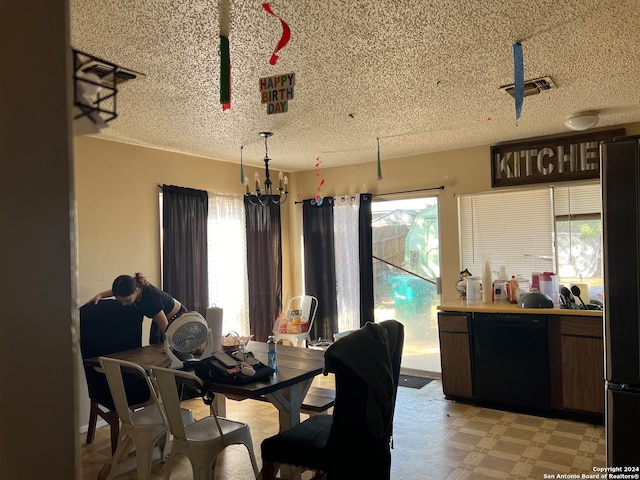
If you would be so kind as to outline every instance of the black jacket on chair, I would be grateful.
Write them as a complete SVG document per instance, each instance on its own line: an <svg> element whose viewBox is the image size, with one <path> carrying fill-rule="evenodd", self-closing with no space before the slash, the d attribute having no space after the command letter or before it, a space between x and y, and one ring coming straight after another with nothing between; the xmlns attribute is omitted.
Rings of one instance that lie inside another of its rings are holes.
<svg viewBox="0 0 640 480"><path fill-rule="evenodd" d="M325 373L335 373L336 397L333 415L318 415L311 417L300 424L263 441L261 446L265 478L270 479L274 464L290 464L326 472L329 479L336 480L360 478L386 480L390 478L393 420L404 337L404 326L393 319L379 323L370 323L332 344L325 353Z"/></svg>
<svg viewBox="0 0 640 480"><path fill-rule="evenodd" d="M329 478L371 478L386 479L390 477L391 456L390 452L393 429L393 420L404 336L403 325L393 320L379 323L368 323L363 327L334 343L325 353L325 370L336 374L336 400L333 413L333 422L326 448L331 452Z"/></svg>

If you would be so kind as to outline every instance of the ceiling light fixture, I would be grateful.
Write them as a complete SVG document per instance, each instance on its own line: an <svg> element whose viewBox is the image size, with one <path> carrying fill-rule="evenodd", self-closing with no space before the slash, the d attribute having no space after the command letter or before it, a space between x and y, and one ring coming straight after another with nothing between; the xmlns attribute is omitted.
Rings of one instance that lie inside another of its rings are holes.
<svg viewBox="0 0 640 480"><path fill-rule="evenodd" d="M122 68L115 64L78 50L73 49L74 63L74 102L73 106L74 134L79 135L98 133L102 129L107 127L107 123L115 119L118 115L116 109L116 99L119 84L135 79L145 74Z"/></svg>
<svg viewBox="0 0 640 480"><path fill-rule="evenodd" d="M599 119L597 112L593 111L586 111L584 112L577 113L566 119L564 123L567 128L571 130L578 131L583 131L593 127L598 123Z"/></svg>
<svg viewBox="0 0 640 480"><path fill-rule="evenodd" d="M116 103L117 88L113 82L106 81L105 77L110 75L114 77L119 67L114 64L77 50L73 50L74 56L74 116L76 133L96 133L107 126L107 122L117 118ZM101 70L94 70L98 65Z"/></svg>
<svg viewBox="0 0 640 480"><path fill-rule="evenodd" d="M255 188L254 192L250 192L248 177L243 178L246 190L245 195L252 204L265 206L270 203L275 204L283 204L288 199L288 177L284 176L281 171L278 176L279 184L277 189L277 193L273 194L273 183L270 178L268 150L267 139L274 134L271 132L260 132L259 135L264 138L265 148L265 158L264 156L265 169L264 192L261 188L260 177L257 171L254 176L255 184Z"/></svg>

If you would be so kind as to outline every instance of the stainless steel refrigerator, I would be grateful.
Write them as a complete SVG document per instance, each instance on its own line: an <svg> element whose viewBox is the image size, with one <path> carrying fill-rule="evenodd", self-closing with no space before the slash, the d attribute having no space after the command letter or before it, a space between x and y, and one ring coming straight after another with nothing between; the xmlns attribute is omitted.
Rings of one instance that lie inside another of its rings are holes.
<svg viewBox="0 0 640 480"><path fill-rule="evenodd" d="M603 226L604 295L605 374L606 378L605 417L607 465L611 467L640 467L640 461L640 144L640 136L626 136L601 145L601 171Z"/></svg>

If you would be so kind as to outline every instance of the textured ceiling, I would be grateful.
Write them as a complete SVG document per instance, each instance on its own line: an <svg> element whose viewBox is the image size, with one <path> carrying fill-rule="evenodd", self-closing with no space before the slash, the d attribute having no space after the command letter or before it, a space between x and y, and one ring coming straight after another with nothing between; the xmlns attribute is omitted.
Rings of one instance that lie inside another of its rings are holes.
<svg viewBox="0 0 640 480"><path fill-rule="evenodd" d="M268 147L272 168L290 171L313 170L319 156L321 168L375 161L380 138L381 160L565 132L564 120L573 113L592 109L601 113L599 127L640 121L640 2L636 0L375 0L273 1L270 8L290 26L291 38L274 66L268 62L283 32L279 19L266 13L258 0L70 0L72 47L146 75L121 85L118 95L118 116L97 136L112 140L239 163L241 145L245 164L261 165L265 146L257 132L273 131ZM513 42L522 41L525 79L550 76L557 88L524 99L521 118L516 126L514 99L498 87L514 82ZM260 98L258 78L295 72L295 96L285 113L268 115ZM232 107L223 113L219 100L220 77L219 36L221 27L229 30L232 82ZM230 17L220 19L219 8L227 5Z"/></svg>

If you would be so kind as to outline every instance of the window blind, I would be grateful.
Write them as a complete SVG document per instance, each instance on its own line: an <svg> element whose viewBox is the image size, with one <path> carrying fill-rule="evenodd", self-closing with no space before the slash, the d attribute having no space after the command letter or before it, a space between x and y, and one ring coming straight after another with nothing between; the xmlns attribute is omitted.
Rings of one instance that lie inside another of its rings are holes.
<svg viewBox="0 0 640 480"><path fill-rule="evenodd" d="M531 272L554 271L553 230L553 220L550 188L529 190L467 195L459 196L459 213L461 264L462 269L466 268L474 275L481 277L485 260L490 261L496 279L499 268L504 266L509 276L513 275L531 278Z"/></svg>
<svg viewBox="0 0 640 480"><path fill-rule="evenodd" d="M584 215L600 217L601 211L601 195L600 182L591 184L567 186L558 186L554 187L554 193L555 213L556 217L584 216Z"/></svg>

